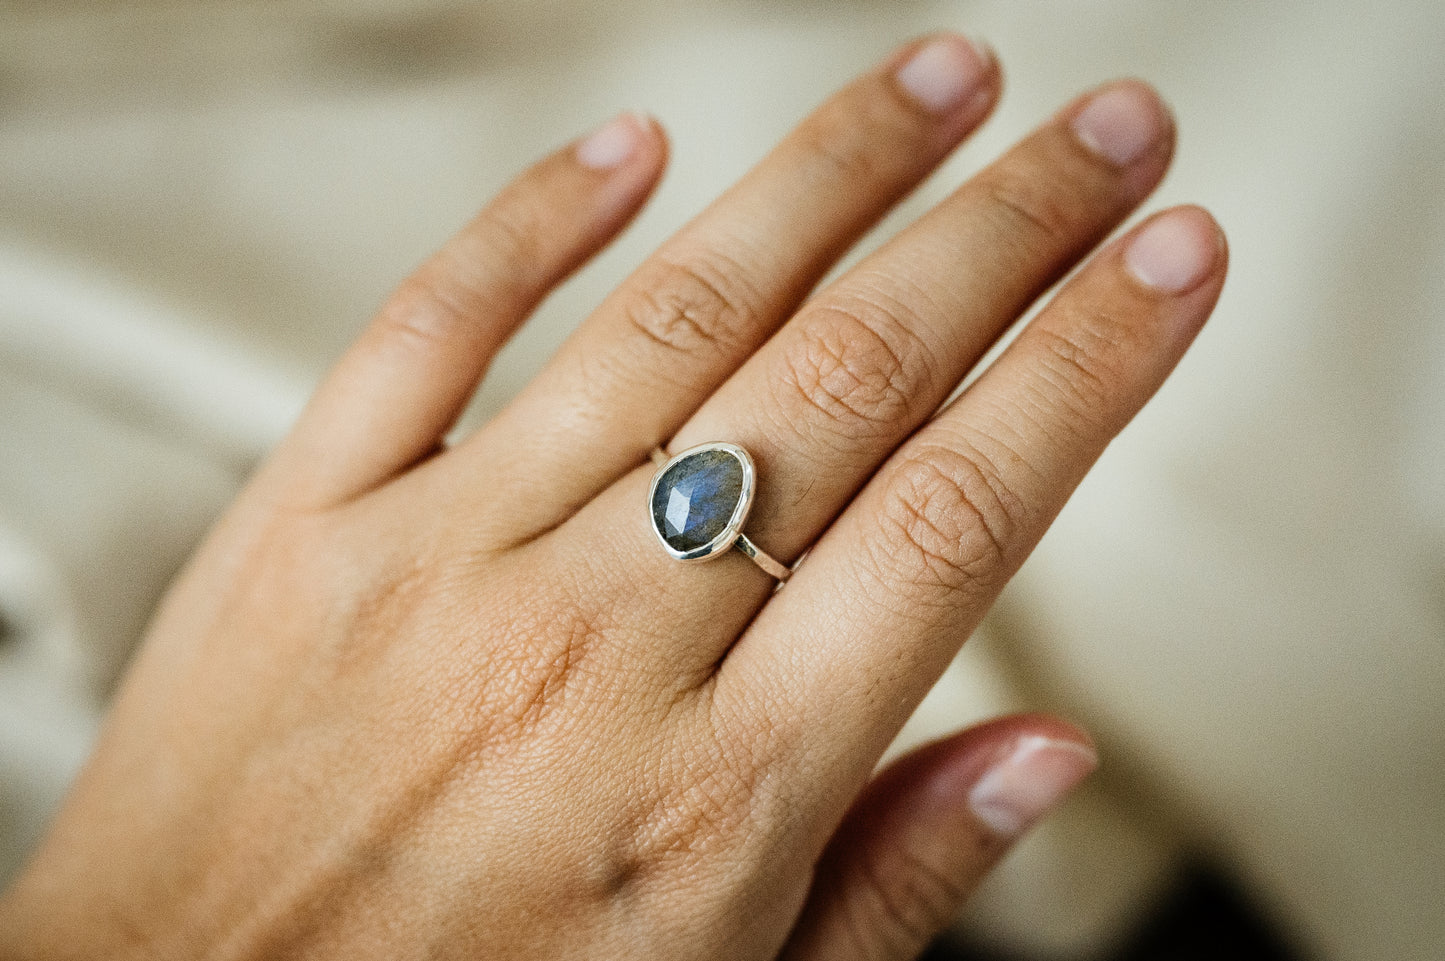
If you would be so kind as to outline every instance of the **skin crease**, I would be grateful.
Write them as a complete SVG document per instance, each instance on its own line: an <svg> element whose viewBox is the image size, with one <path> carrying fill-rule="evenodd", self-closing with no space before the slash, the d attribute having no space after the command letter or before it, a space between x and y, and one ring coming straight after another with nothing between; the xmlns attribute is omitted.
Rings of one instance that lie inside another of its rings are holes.
<svg viewBox="0 0 1445 961"><path fill-rule="evenodd" d="M1224 238L1203 210L1176 209L1152 274L1125 257L1138 230L1103 248L982 379L936 419L929 416L993 339L1125 218L1163 176L1173 144L1172 121L1143 84L1112 85L1110 154L1073 130L1085 96L798 312L829 265L988 114L1001 89L997 62L957 36L915 40L828 102L737 186L674 237L603 305L505 412L453 449L440 445L494 352L547 292L627 224L661 175L667 145L653 121L625 117L604 150L563 149L520 177L387 303L171 587L119 692L97 748L42 847L0 903L0 958L907 958L924 948L1011 842L969 811L968 792L1025 737L1050 739L1059 795L1093 766L1087 735L1051 717L1021 716L981 726L920 750L870 782L878 757L1107 443L1163 381L1213 307L1225 275ZM643 507L654 442L680 448L715 438L742 443L759 461L759 498L749 530L786 563L816 545L783 592L738 553L700 566L676 564L655 547ZM900 83L898 70L927 48L929 69L956 71L921 98Z"/></svg>

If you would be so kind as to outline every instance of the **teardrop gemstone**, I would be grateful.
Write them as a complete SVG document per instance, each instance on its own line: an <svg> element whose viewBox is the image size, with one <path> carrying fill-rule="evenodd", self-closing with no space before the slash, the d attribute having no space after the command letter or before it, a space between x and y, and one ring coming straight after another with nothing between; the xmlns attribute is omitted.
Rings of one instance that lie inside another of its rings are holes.
<svg viewBox="0 0 1445 961"><path fill-rule="evenodd" d="M653 524L664 542L675 552L686 553L708 545L725 531L732 520L743 494L744 468L737 456L723 449L705 449L681 457L666 470L654 486L651 507Z"/></svg>

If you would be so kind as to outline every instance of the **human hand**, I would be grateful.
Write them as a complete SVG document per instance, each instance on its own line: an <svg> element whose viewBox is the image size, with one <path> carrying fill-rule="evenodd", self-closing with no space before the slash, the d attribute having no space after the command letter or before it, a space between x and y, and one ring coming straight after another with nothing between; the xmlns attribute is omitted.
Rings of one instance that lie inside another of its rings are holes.
<svg viewBox="0 0 1445 961"><path fill-rule="evenodd" d="M1003 330L1116 226L1162 177L1172 150L1172 122L1147 87L1124 82L1074 104L811 300L810 289L850 244L985 117L998 95L997 65L957 37L910 45L826 103L741 182L660 249L581 326L537 379L491 422L450 450L441 443L499 345L546 293L625 225L660 176L666 145L654 124L627 117L530 169L395 293L175 583L120 691L100 742L43 847L0 906L0 956L59 958L444 957L907 958L922 948L1011 841L1094 765L1086 736L1057 720L1025 716L988 724L915 752L869 783L877 759L1107 443L1158 387L1206 318L1223 284L1226 254L1214 221L1193 207L1162 214L1099 252L973 386L935 418L934 412ZM645 506L654 444L680 450L711 440L739 443L758 461L758 486L747 534L785 563L810 552L784 590L737 551L706 564L677 563L660 548Z"/></svg>

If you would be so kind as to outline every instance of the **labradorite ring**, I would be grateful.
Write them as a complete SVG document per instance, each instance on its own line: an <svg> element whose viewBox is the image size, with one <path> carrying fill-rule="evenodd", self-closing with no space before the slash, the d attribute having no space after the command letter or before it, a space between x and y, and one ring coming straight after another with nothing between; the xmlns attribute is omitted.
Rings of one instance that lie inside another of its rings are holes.
<svg viewBox="0 0 1445 961"><path fill-rule="evenodd" d="M658 467L649 491L648 502L652 528L669 555L684 562L714 559L735 547L781 583L791 575L791 570L758 548L742 531L751 508L755 487L755 469L751 456L740 446L721 442L698 445L670 458L661 448L654 448L651 457Z"/></svg>

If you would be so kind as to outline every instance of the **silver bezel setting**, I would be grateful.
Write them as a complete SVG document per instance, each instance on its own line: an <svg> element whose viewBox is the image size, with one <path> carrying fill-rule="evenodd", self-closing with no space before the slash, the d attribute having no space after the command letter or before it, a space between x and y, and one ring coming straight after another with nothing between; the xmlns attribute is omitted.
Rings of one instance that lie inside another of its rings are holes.
<svg viewBox="0 0 1445 961"><path fill-rule="evenodd" d="M647 517L655 535L671 558L684 561L704 561L714 559L731 549L741 534L753 502L755 473L753 460L746 450L736 445L723 442L715 442L696 446L683 451L667 460L655 473L647 493ZM738 501L729 520L720 533L709 542L687 551L678 551L668 544L653 515L652 505L660 479L676 464L691 456L710 451L722 451L734 457L742 466L742 479Z"/></svg>

